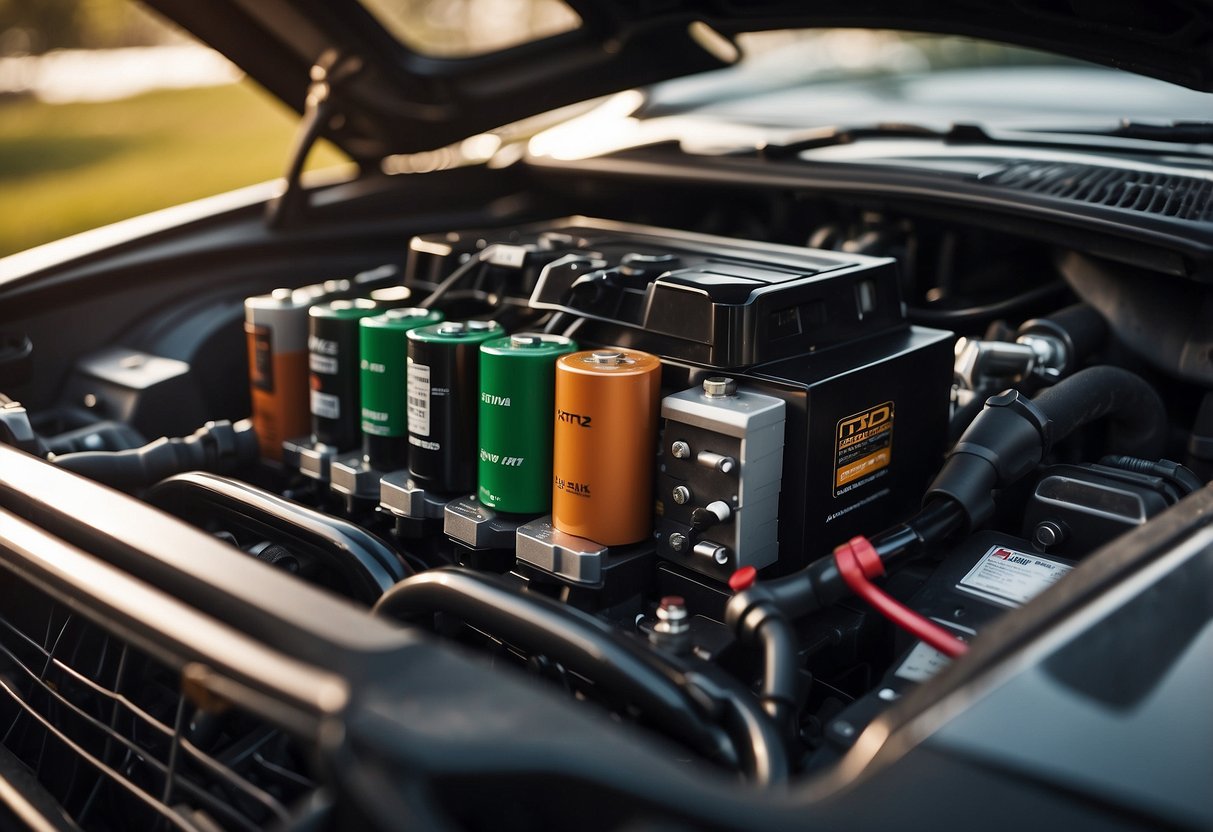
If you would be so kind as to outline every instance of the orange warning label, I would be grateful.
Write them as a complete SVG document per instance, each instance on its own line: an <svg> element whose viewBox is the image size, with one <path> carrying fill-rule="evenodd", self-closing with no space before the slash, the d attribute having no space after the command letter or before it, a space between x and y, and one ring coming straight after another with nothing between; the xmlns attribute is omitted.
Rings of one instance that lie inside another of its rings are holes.
<svg viewBox="0 0 1213 832"><path fill-rule="evenodd" d="M837 425L836 436L836 461L834 475L834 493L836 497L863 484L871 477L888 466L891 461L891 448L894 423L894 404L890 400L840 420Z"/></svg>

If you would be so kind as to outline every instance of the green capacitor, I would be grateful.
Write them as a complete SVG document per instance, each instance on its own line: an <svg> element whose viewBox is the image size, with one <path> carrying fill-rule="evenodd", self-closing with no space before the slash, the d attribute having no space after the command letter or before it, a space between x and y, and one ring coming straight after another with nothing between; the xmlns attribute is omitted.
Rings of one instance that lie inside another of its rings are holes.
<svg viewBox="0 0 1213 832"><path fill-rule="evenodd" d="M395 308L378 315L360 320L359 332L361 391L361 424L367 461L377 470L392 471L407 466L408 432L407 405L407 333L412 329L442 322L445 317L441 311L420 308Z"/></svg>
<svg viewBox="0 0 1213 832"><path fill-rule="evenodd" d="M481 346L479 423L478 498L485 505L505 513L540 514L551 508L555 362L560 356L577 351L578 345L567 337L540 333L521 333L488 341Z"/></svg>

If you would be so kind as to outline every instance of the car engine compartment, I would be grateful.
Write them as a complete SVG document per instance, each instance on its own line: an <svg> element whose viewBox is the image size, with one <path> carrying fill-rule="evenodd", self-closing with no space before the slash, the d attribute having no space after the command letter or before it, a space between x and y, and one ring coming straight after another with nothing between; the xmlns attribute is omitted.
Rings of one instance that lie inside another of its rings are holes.
<svg viewBox="0 0 1213 832"><path fill-rule="evenodd" d="M835 776L881 732L867 729L958 664L975 640L1198 490L1213 473L1213 401L1189 341L1174 347L1136 287L1208 304L1201 279L1156 274L1076 235L1074 247L985 215L967 224L937 211L785 193L683 203L687 193L642 195L615 182L576 205L592 218L521 200L427 214L403 237L384 219L378 247L328 240L334 257L310 264L307 242L262 244L237 268L238 247L207 261L190 244L164 261L188 265L189 280L143 278L94 287L72 302L54 285L8 306L0 365L4 443L43 459L12 464L8 489L52 465L45 504L62 488L60 524L79 518L70 541L194 608L223 616L223 593L197 602L176 578L89 530L112 498L66 471L139 499L144 549L155 548L152 514L192 525L251 583L268 568L282 574L265 604L418 634L506 678L530 677L539 688L651 738L666 763L759 790L781 790ZM93 616L75 616L29 573L3 586L3 660L18 681L4 684L5 768L24 768L81 828L116 828L114 819L179 828L304 828L307 822L390 824L391 809L336 808L334 776L295 730L270 720L277 694L218 684L208 662L183 663ZM579 798L574 788L545 810L526 800L497 819L504 828L532 828ZM444 793L445 820L475 828L486 821L465 803L474 777ZM586 828L618 828L630 818L619 808L579 818ZM1124 307L1086 303L1089 287L1122 286ZM436 694L458 684L459 669L429 680ZM209 581L220 568L198 560L194 568ZM136 290L150 299L120 311ZM458 186L466 170L437 175Z"/></svg>

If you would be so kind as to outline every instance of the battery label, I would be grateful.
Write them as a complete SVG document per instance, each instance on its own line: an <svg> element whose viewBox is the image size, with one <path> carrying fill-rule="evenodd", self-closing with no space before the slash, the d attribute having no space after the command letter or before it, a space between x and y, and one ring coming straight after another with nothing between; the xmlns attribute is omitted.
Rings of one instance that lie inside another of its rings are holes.
<svg viewBox="0 0 1213 832"><path fill-rule="evenodd" d="M408 429L410 433L425 436L430 435L430 399L431 391L430 366L416 363L410 358L407 362L407 401Z"/></svg>
<svg viewBox="0 0 1213 832"><path fill-rule="evenodd" d="M252 374L251 382L253 387L270 393L274 392L274 355L272 341L272 331L268 326L245 323L245 329L249 337L249 346L252 356Z"/></svg>
<svg viewBox="0 0 1213 832"><path fill-rule="evenodd" d="M1017 607L1034 597L1061 578L1072 568L1068 565L1026 553L999 546L993 546L964 577L957 585L958 589L1008 607Z"/></svg>
<svg viewBox="0 0 1213 832"><path fill-rule="evenodd" d="M889 401L839 420L836 427L836 459L834 473L834 496L838 497L870 481L891 463L891 448L894 424L894 403Z"/></svg>
<svg viewBox="0 0 1213 832"><path fill-rule="evenodd" d="M314 372L329 375L334 375L338 373L338 360L335 356L323 355L312 352L309 356L309 369Z"/></svg>
<svg viewBox="0 0 1213 832"><path fill-rule="evenodd" d="M310 393L310 407L312 414L320 418L331 419L339 419L341 414L340 398L335 395L313 390Z"/></svg>

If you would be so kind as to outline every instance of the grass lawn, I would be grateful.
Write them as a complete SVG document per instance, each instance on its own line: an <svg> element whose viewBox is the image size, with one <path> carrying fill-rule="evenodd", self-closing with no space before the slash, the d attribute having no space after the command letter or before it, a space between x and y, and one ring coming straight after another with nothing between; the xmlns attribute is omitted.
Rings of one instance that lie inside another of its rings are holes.
<svg viewBox="0 0 1213 832"><path fill-rule="evenodd" d="M159 91L117 101L52 105L30 100L0 101L0 256L132 216L273 178L282 174L298 116L249 81L233 85L196 89ZM345 159L336 149L325 145L313 153L310 167L330 165Z"/></svg>

